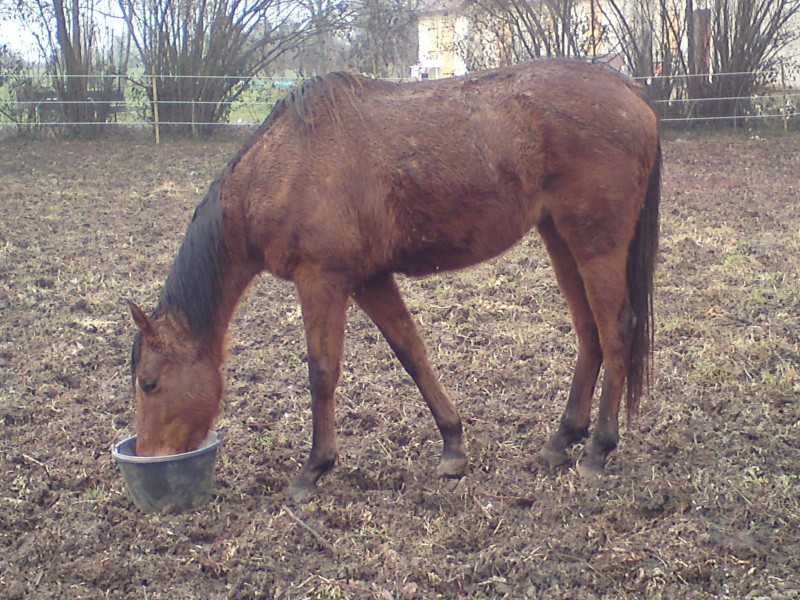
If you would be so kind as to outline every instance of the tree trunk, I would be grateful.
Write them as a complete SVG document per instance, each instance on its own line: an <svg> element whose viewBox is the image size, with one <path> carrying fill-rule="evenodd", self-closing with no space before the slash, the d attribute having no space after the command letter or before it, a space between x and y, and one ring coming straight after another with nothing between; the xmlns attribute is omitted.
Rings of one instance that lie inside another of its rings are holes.
<svg viewBox="0 0 800 600"><path fill-rule="evenodd" d="M81 45L81 33L79 8L77 0L73 0L72 8L71 31L67 23L67 19L63 0L54 0L54 9L56 20L56 29L57 41L63 61L63 69L53 78L62 103L62 113L69 124L69 129L76 132L80 130L80 124L91 122L93 114L88 103L87 81L88 69L82 60Z"/></svg>

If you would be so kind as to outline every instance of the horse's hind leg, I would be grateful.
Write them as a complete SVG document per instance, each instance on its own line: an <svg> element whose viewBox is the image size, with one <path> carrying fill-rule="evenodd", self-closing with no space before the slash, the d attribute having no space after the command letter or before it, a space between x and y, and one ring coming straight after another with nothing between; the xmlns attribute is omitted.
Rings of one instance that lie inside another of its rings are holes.
<svg viewBox="0 0 800 600"><path fill-rule="evenodd" d="M551 218L547 218L538 225L538 229L548 251L559 286L567 302L578 339L578 356L566 407L556 432L543 447L540 453L541 458L553 467L564 465L570 460L566 451L569 446L588 436L592 398L602 360L602 353L596 325L586 294L581 276L574 258L565 241L557 231Z"/></svg>
<svg viewBox="0 0 800 600"><path fill-rule="evenodd" d="M577 467L583 476L593 476L603 472L608 454L616 448L619 438L618 420L622 396L627 376L627 367L631 350L631 337L634 326L634 317L631 309L627 283L626 264L627 252L618 252L594 259L581 266L588 299L596 320L603 356L604 372L596 426L585 457ZM622 249L627 251L627 245Z"/></svg>
<svg viewBox="0 0 800 600"><path fill-rule="evenodd" d="M444 441L442 460L439 469L440 475L448 477L461 477L466 470L467 460L462 447L462 425L457 410L446 394L429 364L425 347L416 329L413 318L405 306L393 276L387 273L375 277L356 289L354 293L355 300L379 328L409 375L413 378L429 407L433 415Z"/></svg>
<svg viewBox="0 0 800 600"><path fill-rule="evenodd" d="M310 454L300 473L293 482L288 493L298 500L307 500L315 490L318 479L334 467L337 454L337 448L334 410L335 406L334 391L339 378L347 306L350 290L345 282L337 278L331 278L319 273L303 273L295 279L301 305L307 343L309 376L312 404L313 434Z"/></svg>

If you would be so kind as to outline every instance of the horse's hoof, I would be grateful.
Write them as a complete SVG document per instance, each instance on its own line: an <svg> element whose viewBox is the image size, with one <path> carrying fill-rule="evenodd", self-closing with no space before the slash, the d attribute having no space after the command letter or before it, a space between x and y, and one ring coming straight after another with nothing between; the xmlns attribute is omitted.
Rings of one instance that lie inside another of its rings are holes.
<svg viewBox="0 0 800 600"><path fill-rule="evenodd" d="M445 478L457 479L463 477L467 471L468 461L464 454L446 457L443 457L438 467L437 471L439 476Z"/></svg>
<svg viewBox="0 0 800 600"><path fill-rule="evenodd" d="M567 452L554 450L546 445L539 451L538 456L541 462L552 469L562 468L570 462L570 458Z"/></svg>
<svg viewBox="0 0 800 600"><path fill-rule="evenodd" d="M317 486L313 483L298 481L294 481L286 491L287 495L298 504L308 503L315 494L317 490Z"/></svg>
<svg viewBox="0 0 800 600"><path fill-rule="evenodd" d="M577 466L577 470L580 476L589 481L596 480L604 475L605 461L602 459L587 457L587 458L579 462Z"/></svg>

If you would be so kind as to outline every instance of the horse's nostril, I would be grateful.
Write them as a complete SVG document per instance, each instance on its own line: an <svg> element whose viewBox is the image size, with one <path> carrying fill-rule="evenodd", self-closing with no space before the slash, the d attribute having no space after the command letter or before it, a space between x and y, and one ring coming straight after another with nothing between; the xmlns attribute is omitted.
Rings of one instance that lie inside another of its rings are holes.
<svg viewBox="0 0 800 600"><path fill-rule="evenodd" d="M140 381L140 386L142 390L146 393L150 393L154 391L157 385L157 381L153 380L146 381Z"/></svg>

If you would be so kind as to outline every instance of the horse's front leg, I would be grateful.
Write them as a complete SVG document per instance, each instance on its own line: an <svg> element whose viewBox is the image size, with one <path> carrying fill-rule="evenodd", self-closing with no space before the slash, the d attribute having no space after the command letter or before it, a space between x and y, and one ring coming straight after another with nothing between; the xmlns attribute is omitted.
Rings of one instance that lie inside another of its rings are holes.
<svg viewBox="0 0 800 600"><path fill-rule="evenodd" d="M322 274L303 272L295 281L301 305L307 344L310 388L312 403L313 434L310 454L301 471L290 486L289 493L295 500L306 502L315 491L317 481L334 467L337 455L337 448L334 411L335 407L334 391L339 380L347 304L350 291L346 283L340 279L326 276Z"/></svg>

